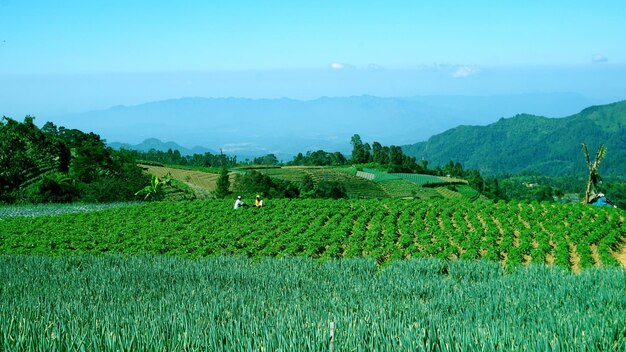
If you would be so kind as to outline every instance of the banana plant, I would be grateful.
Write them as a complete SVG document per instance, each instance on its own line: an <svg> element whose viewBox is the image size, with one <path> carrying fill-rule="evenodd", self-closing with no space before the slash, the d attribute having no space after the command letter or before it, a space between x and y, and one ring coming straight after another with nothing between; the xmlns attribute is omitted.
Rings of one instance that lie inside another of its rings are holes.
<svg viewBox="0 0 626 352"><path fill-rule="evenodd" d="M150 185L146 186L142 189L135 193L135 195L144 195L144 200L160 200L164 198L163 191L163 187L171 184L172 177L168 174L162 179L152 174Z"/></svg>

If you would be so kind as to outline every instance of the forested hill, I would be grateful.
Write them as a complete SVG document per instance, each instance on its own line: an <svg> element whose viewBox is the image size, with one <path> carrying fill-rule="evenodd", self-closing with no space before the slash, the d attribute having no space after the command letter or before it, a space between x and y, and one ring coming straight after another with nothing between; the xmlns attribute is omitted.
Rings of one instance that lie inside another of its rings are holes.
<svg viewBox="0 0 626 352"><path fill-rule="evenodd" d="M583 174L587 171L580 143L586 143L593 155L602 142L607 146L607 154L601 165L601 175L626 175L626 105L626 100L612 104L590 107L572 116L561 118L549 118L524 114L501 119L495 123L485 126L460 126L434 136L425 142L403 146L404 152L419 159L429 160L430 165L442 165L451 160L461 162L465 168L476 169L485 174L515 173L523 171L539 172L546 175L572 175Z"/></svg>

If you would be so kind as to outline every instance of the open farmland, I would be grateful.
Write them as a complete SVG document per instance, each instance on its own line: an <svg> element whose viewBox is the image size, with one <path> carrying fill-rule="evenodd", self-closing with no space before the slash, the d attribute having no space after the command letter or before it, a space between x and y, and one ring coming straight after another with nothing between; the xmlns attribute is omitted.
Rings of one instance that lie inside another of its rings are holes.
<svg viewBox="0 0 626 352"><path fill-rule="evenodd" d="M531 263L554 265L578 271L588 267L625 265L624 235L626 231L624 212L618 209L548 203L494 203L487 201L470 202L462 199L429 201L393 199L377 200L281 200L269 200L266 208L233 210L230 200L165 202L103 210L98 212L0 220L0 253L46 254L115 252L133 254L141 253L172 254L196 257L219 254L242 254L250 257L265 256L306 256L314 258L369 257L381 264L400 259L434 257L445 259L483 259L499 262L510 268Z"/></svg>
<svg viewBox="0 0 626 352"><path fill-rule="evenodd" d="M624 290L626 271L619 269L589 269L579 275L534 265L505 275L497 263L429 260L397 261L381 269L372 260L350 259L317 262L307 258L291 258L250 260L240 257L213 257L193 260L172 256L69 256L55 257L0 255L0 349L4 351L62 351L66 350L149 351L325 351L333 348L337 351L523 351L623 351L626 347L626 296ZM331 322L336 326L332 348L329 327Z"/></svg>
<svg viewBox="0 0 626 352"><path fill-rule="evenodd" d="M625 213L619 209L548 203L498 203L463 200L282 200L268 200L265 208L232 209L231 200L156 202L87 212L0 219L0 350L213 350L385 350L463 351L472 350L624 350L626 346L626 296L623 291L626 278ZM332 347L329 341L329 323L336 327Z"/></svg>

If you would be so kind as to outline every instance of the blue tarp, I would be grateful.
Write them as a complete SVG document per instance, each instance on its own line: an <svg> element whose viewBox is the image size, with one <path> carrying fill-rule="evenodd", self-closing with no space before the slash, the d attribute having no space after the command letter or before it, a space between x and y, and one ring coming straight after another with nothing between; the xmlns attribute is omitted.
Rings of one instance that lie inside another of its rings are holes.
<svg viewBox="0 0 626 352"><path fill-rule="evenodd" d="M605 206L612 207L613 205L607 201L606 197L601 197L596 200L596 201L592 203L592 205L597 206Z"/></svg>

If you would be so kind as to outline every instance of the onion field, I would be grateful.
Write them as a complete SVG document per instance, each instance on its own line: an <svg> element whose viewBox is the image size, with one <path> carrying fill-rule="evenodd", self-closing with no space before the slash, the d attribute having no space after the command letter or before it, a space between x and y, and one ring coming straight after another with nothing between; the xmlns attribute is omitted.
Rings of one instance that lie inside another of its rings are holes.
<svg viewBox="0 0 626 352"><path fill-rule="evenodd" d="M532 266L505 273L497 263L481 261L442 261L433 259L397 261L380 269L373 260L355 259L316 261L309 258L265 258L257 260L219 256L195 260L172 256L69 256L57 257L0 255L0 351L382 351L623 351L626 347L626 296L624 292L626 272L620 269L591 269L577 275L543 266ZM330 323L336 327L331 341Z"/></svg>

